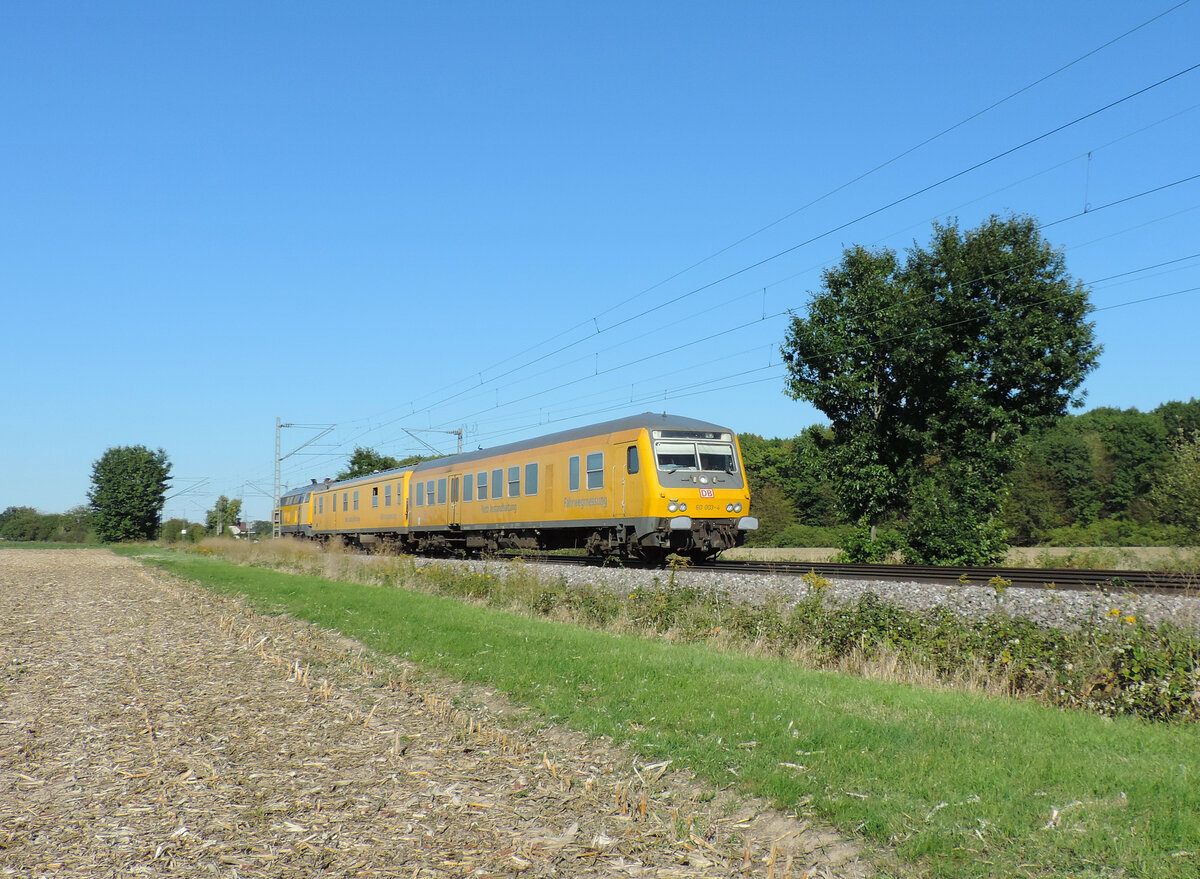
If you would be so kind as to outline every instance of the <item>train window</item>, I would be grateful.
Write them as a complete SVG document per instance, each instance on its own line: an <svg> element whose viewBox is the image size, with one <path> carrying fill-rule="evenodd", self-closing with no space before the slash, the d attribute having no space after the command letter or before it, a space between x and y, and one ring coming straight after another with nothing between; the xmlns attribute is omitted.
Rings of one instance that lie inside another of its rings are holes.
<svg viewBox="0 0 1200 879"><path fill-rule="evenodd" d="M474 497L473 489L474 485L474 475L469 473L463 475L462 497L464 502L469 502L473 501Z"/></svg>
<svg viewBox="0 0 1200 879"><path fill-rule="evenodd" d="M577 455L569 457L569 491L578 491L580 487L580 457Z"/></svg>
<svg viewBox="0 0 1200 879"><path fill-rule="evenodd" d="M700 470L721 471L731 473L736 472L736 458L731 444L723 443L699 442L697 446L700 462Z"/></svg>
<svg viewBox="0 0 1200 879"><path fill-rule="evenodd" d="M416 499L415 502L416 506L424 506L424 482L420 481L415 481L415 495Z"/></svg>
<svg viewBox="0 0 1200 879"><path fill-rule="evenodd" d="M519 497L520 493L520 466L510 466L508 469L508 497L512 498Z"/></svg>
<svg viewBox="0 0 1200 879"><path fill-rule="evenodd" d="M431 506L435 504L435 481L431 479L426 482L426 487L427 503Z"/></svg>
<svg viewBox="0 0 1200 879"><path fill-rule="evenodd" d="M478 493L480 501L488 499L488 475L486 471L477 473Z"/></svg>
<svg viewBox="0 0 1200 879"><path fill-rule="evenodd" d="M502 469L496 469L492 471L492 491L491 495L492 499L502 498L504 486L503 483L504 474Z"/></svg>
<svg viewBox="0 0 1200 879"><path fill-rule="evenodd" d="M323 514L323 503L324 499L323 495L318 497L318 514Z"/></svg>
<svg viewBox="0 0 1200 879"><path fill-rule="evenodd" d="M353 496L353 510L357 511L359 508L359 491L354 489Z"/></svg>
<svg viewBox="0 0 1200 879"><path fill-rule="evenodd" d="M446 478L440 478L437 482L437 490L438 504L443 505L446 503L447 493L447 482Z"/></svg>
<svg viewBox="0 0 1200 879"><path fill-rule="evenodd" d="M630 445L627 449L627 473L636 475L639 471L639 459L637 446Z"/></svg>
<svg viewBox="0 0 1200 879"><path fill-rule="evenodd" d="M372 508L378 508L379 502L379 488L376 486L372 487L371 504Z"/></svg>
<svg viewBox="0 0 1200 879"><path fill-rule="evenodd" d="M391 507L392 492L392 488L391 484L387 484L384 488L384 507Z"/></svg>
<svg viewBox="0 0 1200 879"><path fill-rule="evenodd" d="M348 492L344 491L342 497L342 506L343 512L348 511L348 499L349 497Z"/></svg>
<svg viewBox="0 0 1200 879"><path fill-rule="evenodd" d="M538 492L538 463L525 464L525 492L526 496L536 495Z"/></svg>
<svg viewBox="0 0 1200 879"><path fill-rule="evenodd" d="M587 490L603 489L604 463L604 456L602 452L588 453L586 460L587 482Z"/></svg>
<svg viewBox="0 0 1200 879"><path fill-rule="evenodd" d="M459 477L451 477L450 482L450 500L451 504L457 504L459 500L459 491L460 481Z"/></svg>
<svg viewBox="0 0 1200 879"><path fill-rule="evenodd" d="M695 444L688 442L674 442L660 441L655 443L655 454L659 469L674 472L678 470L694 470L698 469Z"/></svg>

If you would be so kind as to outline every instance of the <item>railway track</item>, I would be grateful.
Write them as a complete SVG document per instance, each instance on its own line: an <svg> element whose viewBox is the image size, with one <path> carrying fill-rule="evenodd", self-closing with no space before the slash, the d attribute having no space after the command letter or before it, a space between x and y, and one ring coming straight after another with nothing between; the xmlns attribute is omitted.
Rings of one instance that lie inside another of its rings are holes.
<svg viewBox="0 0 1200 879"><path fill-rule="evenodd" d="M824 577L849 580L909 581L930 584L988 586L1001 582L1006 586L1151 593L1200 592L1200 574L1153 571L1014 568L999 567L995 568L864 564L824 562L773 562L730 560L719 560L694 569L740 574L756 574L799 577L812 572ZM572 565L600 565L606 562L585 556L524 554L522 558L540 563Z"/></svg>

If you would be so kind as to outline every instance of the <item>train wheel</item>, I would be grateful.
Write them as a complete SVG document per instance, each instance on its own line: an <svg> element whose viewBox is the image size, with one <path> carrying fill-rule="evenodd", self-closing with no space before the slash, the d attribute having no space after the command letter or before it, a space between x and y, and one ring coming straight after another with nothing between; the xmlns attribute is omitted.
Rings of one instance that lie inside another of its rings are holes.
<svg viewBox="0 0 1200 879"><path fill-rule="evenodd" d="M661 567L665 566L667 557L671 551L668 547L648 547L644 546L639 548L638 557L641 561L649 565Z"/></svg>

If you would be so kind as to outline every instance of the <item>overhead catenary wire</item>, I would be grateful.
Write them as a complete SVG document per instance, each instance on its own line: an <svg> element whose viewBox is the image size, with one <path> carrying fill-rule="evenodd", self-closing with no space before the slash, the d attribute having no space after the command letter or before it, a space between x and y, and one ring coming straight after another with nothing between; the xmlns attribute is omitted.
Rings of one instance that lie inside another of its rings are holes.
<svg viewBox="0 0 1200 879"><path fill-rule="evenodd" d="M656 352L601 371L603 375L614 373L621 369L644 364L660 354L669 354L746 328L761 322L761 317L701 338L682 343L664 352ZM1177 264L1200 257L1200 253L1194 253L1185 256L1163 261L1099 278L1089 279L1088 284L1093 287L1117 278L1127 277L1153 269ZM622 402L614 408L619 408L661 398L663 394L656 392L632 398L622 398ZM556 388L544 389L504 402L507 408L551 392ZM495 437L515 434L532 426L526 423L517 428L482 435L478 439L490 439ZM576 386L596 377L592 372L576 379L563 383L559 388ZM572 418L586 417L607 411L611 411L610 407L599 407L576 413ZM728 376L722 375L703 382L693 381L690 386L698 388L724 381ZM460 422L489 411L489 407L478 411L456 417L455 421ZM326 453L313 456L331 461L341 458L337 453ZM347 448L350 442L356 442L370 431L365 431L340 445ZM790 311L786 310L773 313L767 316L768 320L786 316ZM694 393L679 394L677 389L669 389L670 395L683 397L694 396ZM540 419L538 424L549 424L562 419ZM1104 306L1095 308L1098 311L1122 306ZM1160 186L1146 192L1158 191L1164 188ZM1117 200L1122 203L1128 201L1129 197ZM1093 241L1101 241L1110 236L1104 236ZM1151 297L1143 301L1152 301L1158 297ZM777 373L782 367L775 366ZM718 390L722 388L710 388L710 390Z"/></svg>
<svg viewBox="0 0 1200 879"><path fill-rule="evenodd" d="M480 385L489 384L565 351L586 340L657 313L663 309L776 260L801 248L848 228L1024 149L1108 110L1112 109L1199 69L1200 64L1195 64L1105 104L991 156L879 206L852 219L827 229L800 242L700 286L691 289L668 300L602 328L597 325L597 333L559 347L515 368L494 376ZM416 410L426 412L478 390L478 386L472 385ZM401 421L410 416L393 419L366 432ZM577 381L547 389L547 393L578 383ZM488 410L478 410L467 417L481 414ZM526 396L510 402L520 402L530 397ZM598 369L593 375L602 374Z"/></svg>
<svg viewBox="0 0 1200 879"><path fill-rule="evenodd" d="M785 370L783 362L711 378L704 381L691 381L686 385L664 389L661 394L667 394L674 398L684 398L718 390L732 389L779 378ZM1200 251L1188 255L1128 270L1094 280L1091 284L1101 284L1109 281L1200 258ZM1198 291L1200 287L1190 287L1116 304L1094 307L1092 311L1103 311L1172 297ZM970 318L923 327L882 341L897 342L939 329L945 329L968 322ZM545 424L582 417L595 416L626 407L626 402L611 406L603 406L562 418L538 423ZM773 375L766 378L711 387L739 377L772 370ZM492 439L523 432L533 425L526 424L518 428L490 433L487 438ZM843 356L865 347L866 343L830 352L824 356L831 358ZM644 395L628 402L650 403L659 398L660 392ZM1031 305L1049 304L1063 297L1048 297Z"/></svg>
<svg viewBox="0 0 1200 879"><path fill-rule="evenodd" d="M802 241L649 308L600 329L598 333L607 332L649 316L704 291L726 282L875 216L1042 141L1071 127L1200 69L1199 63L1184 69L1031 138L866 212L854 218L827 229ZM581 340L577 340L538 357L521 367L532 365L571 348ZM423 411L447 403L469 392L471 388L450 395L419 410ZM511 370L491 379L506 377L517 370Z"/></svg>
<svg viewBox="0 0 1200 879"><path fill-rule="evenodd" d="M1200 65L1196 65L1196 66L1180 71L1172 76L1158 82L1153 85L1147 87L1123 98L1082 117L1080 117L1072 122L1054 129L1050 132L1045 133L1030 141L1026 141L1025 145L1036 141L1048 136L1053 133L1060 131L1064 128L1079 121L1105 109L1116 105L1148 90L1171 80L1190 72ZM657 306L653 309L643 312L633 318L627 318L626 320L602 329L605 331L611 330L638 317L643 317L658 310L676 302L680 300L678 296L677 298ZM360 432L355 436L359 439L366 437L377 431L387 424L392 423L396 423L402 419L394 419L381 425L377 423L373 424L369 424ZM466 394L466 391L455 394L445 399L437 401L417 411L428 412L435 408L443 405ZM560 349L554 352L551 352L535 360L507 372L501 375L510 375L522 369L526 368L533 363L546 359L556 353L561 353L561 351L566 349ZM805 243L811 243L809 242L803 242L782 252L774 257L769 257L765 260L760 261L750 266L745 268L736 274L740 274L743 271L747 271L751 268L756 267L777 257L783 253L789 252L801 246ZM1019 145L999 154L986 161L993 161L997 158L1010 153L1024 145ZM971 167L951 176L956 177L968 172L986 163L984 162ZM725 277L706 285L702 288L697 289L707 289L719 283L724 280L728 280L730 276ZM895 202L884 206L873 211L869 214L863 216L870 216L876 214L890 206L894 206ZM612 370L607 369L602 372L600 370L596 370L592 375L602 375L610 373ZM824 234L830 234L843 228L849 224L843 224L843 225L828 231ZM1059 218L1061 219L1052 222L1056 223L1060 223L1079 215L1072 215L1074 216ZM927 191L931 188L938 185L941 181L939 183L935 183L918 191L918 193ZM534 398L538 395L536 394L531 394L520 399L524 400ZM486 381L490 382L494 382L501 376L493 376ZM581 339L566 347L571 347L587 339ZM1179 4L1167 12L1174 10L1185 4ZM597 334L592 333L586 338L593 338ZM546 389L543 393L549 393L554 389ZM602 314L606 314L613 309L608 309L604 312L599 313ZM1090 208L1091 213L1099 209L1096 208ZM482 373L480 374L481 385L484 383L482 379ZM771 316L776 317L780 316L778 313ZM341 444L344 447L349 440ZM455 422L461 419L453 419ZM628 339L627 341L622 344L628 344ZM597 329L601 329L598 325L597 323ZM689 294L684 294L684 296L691 295ZM1176 184L1167 184L1171 186ZM620 346L614 345L614 348ZM1128 198L1136 197L1135 195ZM1193 178L1185 178L1189 180ZM696 340L700 342L704 340ZM527 349L531 351L535 349ZM953 179L951 178L943 178L946 179ZM1110 203L1110 205L1116 203ZM507 360L502 362L508 362Z"/></svg>
<svg viewBox="0 0 1200 879"><path fill-rule="evenodd" d="M690 340L613 366L595 370L562 383L514 398L505 400L505 405L515 405L535 398L543 393L547 394L583 383L590 379L648 363L653 360L676 353L689 347L711 341L751 327L764 321L775 320L790 313L790 309L784 309L699 338ZM1039 230L1081 217L1085 213L1094 213L1163 191L1167 189L1200 179L1200 174L1150 188L1093 208L1088 212L1082 212L1038 225ZM588 352L563 366L591 359L596 354L617 349L622 345L614 345L594 352ZM473 411L455 420L472 419L497 407L493 405ZM652 329L620 344L659 334L657 329ZM967 283L976 283L986 281L992 276L986 275L971 279ZM560 369L548 370L527 378L535 378L560 371ZM877 312L860 312L860 317L865 315ZM753 295L755 291L750 291L742 296ZM692 317L700 316L702 312Z"/></svg>
<svg viewBox="0 0 1200 879"><path fill-rule="evenodd" d="M933 135L908 148L846 182L667 277L612 306L583 320L537 344L500 360L492 367L471 373L479 376L481 384L497 380L563 351L584 340L587 336L537 357L530 361L484 380L482 373L520 358L568 334L594 325L597 333L605 331L599 326L599 318L630 303L704 264L857 183L868 178L887 167L1053 78L1189 4L1192 0L1183 0L1097 46ZM443 394L451 388L466 383L461 379L417 400ZM422 412L455 398L456 395L423 405ZM845 226L826 232L832 234Z"/></svg>
<svg viewBox="0 0 1200 879"><path fill-rule="evenodd" d="M1094 214L1096 211L1119 204L1126 203L1133 199L1164 190L1177 185L1195 180L1198 175L1193 175L1190 177L1157 186L1132 195L1117 199L1106 205L1102 205L1093 209L1090 213ZM761 321L761 319L754 321L747 322L736 327L729 331L724 331L718 334L711 334L702 338L693 340L689 343L682 343L670 350L672 351L678 351L691 345L710 340L716 336L724 335L728 332L744 329L749 326ZM351 443L357 442L376 430L380 429L383 425L375 425L356 432L353 437L338 444L335 448L346 448ZM615 367L605 369L603 374L607 374L615 372L621 368L635 365L646 361L655 355L647 355L646 357L638 358ZM554 389L547 389L543 388L540 392L528 394L518 399L522 402L527 400L534 399L543 394L549 393ZM314 455L322 460L334 460L341 456L335 451L329 453ZM472 417L477 414L488 411L486 408L476 413L472 413L468 415L456 417L453 421L457 422L461 422ZM1073 215L1049 222L1055 224L1070 219L1081 217L1082 213ZM769 320L783 316L787 312L777 312L765 317ZM572 385L580 384L585 379L589 377L595 377L595 371L587 376L570 383ZM742 296L758 295L760 291L756 290L750 290ZM506 400L505 405L508 407L516 404L519 400ZM1109 235L1092 240L1091 244L1113 236ZM1106 279L1094 279L1088 283L1099 283ZM721 306L716 305L706 311L710 311ZM591 353L580 359L590 359ZM630 399L628 403L634 403L635 399ZM1142 225L1147 225L1156 221L1151 221ZM609 350L619 346L610 346ZM1086 244L1082 244L1077 247L1086 246ZM1183 213L1186 211L1181 211L1177 213ZM1191 210L1195 208L1190 208L1186 210ZM700 312L697 314L702 314L705 312ZM1125 274L1131 274L1131 272Z"/></svg>

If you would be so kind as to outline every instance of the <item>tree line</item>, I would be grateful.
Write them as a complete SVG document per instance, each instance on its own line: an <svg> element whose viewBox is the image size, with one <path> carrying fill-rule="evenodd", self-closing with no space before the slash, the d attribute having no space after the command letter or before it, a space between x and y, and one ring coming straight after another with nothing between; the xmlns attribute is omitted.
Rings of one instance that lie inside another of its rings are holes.
<svg viewBox="0 0 1200 879"><path fill-rule="evenodd" d="M1151 545L1184 545L1200 541L1200 399L1186 402L1169 402L1148 412L1104 407L1065 417L1021 440L1014 453L1017 460L996 519L1012 546ZM760 520L760 529L752 534L752 542L765 546L840 545L863 540L857 521L840 504L827 455L834 436L829 426L813 426L793 438L766 438L753 434L738 435L751 489L753 512ZM912 512L899 512L883 520L877 553L892 551Z"/></svg>
<svg viewBox="0 0 1200 879"><path fill-rule="evenodd" d="M109 448L93 465L89 502L62 514L47 514L26 506L11 506L0 512L0 539L11 541L85 543L162 539L169 542L182 541L195 542L206 536L221 534L240 522L242 501L221 495L206 514L204 524L177 518L163 522L161 518L170 477L171 464L164 449L151 450L141 445ZM257 521L250 526L256 535L271 534L271 522Z"/></svg>

